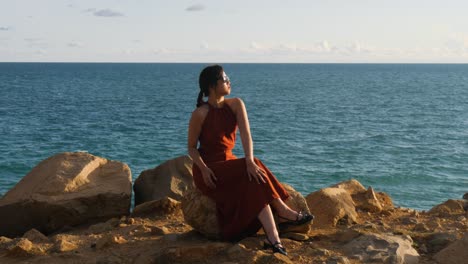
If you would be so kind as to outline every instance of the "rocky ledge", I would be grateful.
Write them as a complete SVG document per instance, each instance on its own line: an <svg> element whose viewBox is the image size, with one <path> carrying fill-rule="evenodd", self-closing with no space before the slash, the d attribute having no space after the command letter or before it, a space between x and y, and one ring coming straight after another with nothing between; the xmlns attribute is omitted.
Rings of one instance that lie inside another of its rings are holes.
<svg viewBox="0 0 468 264"><path fill-rule="evenodd" d="M317 217L312 225L301 226L281 233L282 240L289 253L287 257L261 248L264 234L260 233L235 243L219 241L213 203L194 189L190 179L191 160L184 156L169 161L140 175L133 186L136 198L134 211L130 213L131 174L127 165L82 153L61 153L40 163L0 200L0 263L226 263L456 263L466 263L468 252L467 194L461 199L449 200L426 211L395 207L387 194L375 191L372 187L365 188L357 180L349 180L317 191L303 197L290 186L284 185L293 196L288 203L295 208L309 211Z"/></svg>

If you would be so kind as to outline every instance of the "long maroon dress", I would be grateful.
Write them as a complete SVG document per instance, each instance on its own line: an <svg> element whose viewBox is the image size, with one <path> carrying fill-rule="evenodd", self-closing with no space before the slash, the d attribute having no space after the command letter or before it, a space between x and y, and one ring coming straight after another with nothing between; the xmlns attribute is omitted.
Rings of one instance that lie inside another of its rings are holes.
<svg viewBox="0 0 468 264"><path fill-rule="evenodd" d="M260 229L261 225L257 217L260 211L274 199L279 198L286 200L289 195L268 168L259 160L254 158L255 163L266 172L266 183L257 183L253 178L250 182L247 171L245 158L238 159L232 152L235 144L237 125L236 115L225 102L223 108L215 108L209 105L209 110L203 124L199 139L200 144L199 152L206 165L212 170L217 178L215 189L211 189L204 183L201 171L195 163L193 167L193 174L196 187L204 194L213 199L216 203L219 224L222 236L227 240L237 240L255 233Z"/></svg>

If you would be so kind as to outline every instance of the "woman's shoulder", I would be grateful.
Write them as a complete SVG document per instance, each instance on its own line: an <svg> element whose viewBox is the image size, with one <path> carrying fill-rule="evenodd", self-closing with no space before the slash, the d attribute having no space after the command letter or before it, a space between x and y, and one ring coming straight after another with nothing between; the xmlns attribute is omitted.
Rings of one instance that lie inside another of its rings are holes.
<svg viewBox="0 0 468 264"><path fill-rule="evenodd" d="M209 106L206 104L202 104L202 105L198 107L192 112L192 116L200 118L204 118L207 114L209 110Z"/></svg>
<svg viewBox="0 0 468 264"><path fill-rule="evenodd" d="M236 108L236 109L244 104L243 100L241 98L235 97L237 98L229 98L225 99L226 103L232 108Z"/></svg>

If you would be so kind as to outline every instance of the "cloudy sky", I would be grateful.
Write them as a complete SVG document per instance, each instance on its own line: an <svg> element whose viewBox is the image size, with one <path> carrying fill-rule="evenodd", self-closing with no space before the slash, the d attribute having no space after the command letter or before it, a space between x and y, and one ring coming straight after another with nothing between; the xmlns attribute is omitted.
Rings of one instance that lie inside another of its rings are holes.
<svg viewBox="0 0 468 264"><path fill-rule="evenodd" d="M441 62L468 63L468 0L332 0L245 0L227 1L201 0L197 1L167 0L0 0L0 62L18 61L97 62L309 62L364 62Z"/></svg>

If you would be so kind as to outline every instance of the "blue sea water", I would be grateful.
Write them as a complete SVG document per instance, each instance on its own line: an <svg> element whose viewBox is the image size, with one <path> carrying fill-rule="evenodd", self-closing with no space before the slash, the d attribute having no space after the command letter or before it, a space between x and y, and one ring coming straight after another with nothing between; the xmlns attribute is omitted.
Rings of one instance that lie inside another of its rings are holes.
<svg viewBox="0 0 468 264"><path fill-rule="evenodd" d="M468 189L468 65L444 64L224 64L225 70L232 80L232 97L241 97L246 104L250 119L255 153L275 174L281 181L288 183L305 195L340 181L355 178L366 186L373 186L375 190L387 192L399 206L425 210L450 198L461 198ZM198 94L198 74L206 64L131 64L83 63L0 63L0 195L4 194L41 161L59 152L81 151L126 163L130 166L134 180L144 170L152 168L169 159L186 154L187 124ZM238 156L243 156L239 139L235 152Z"/></svg>

